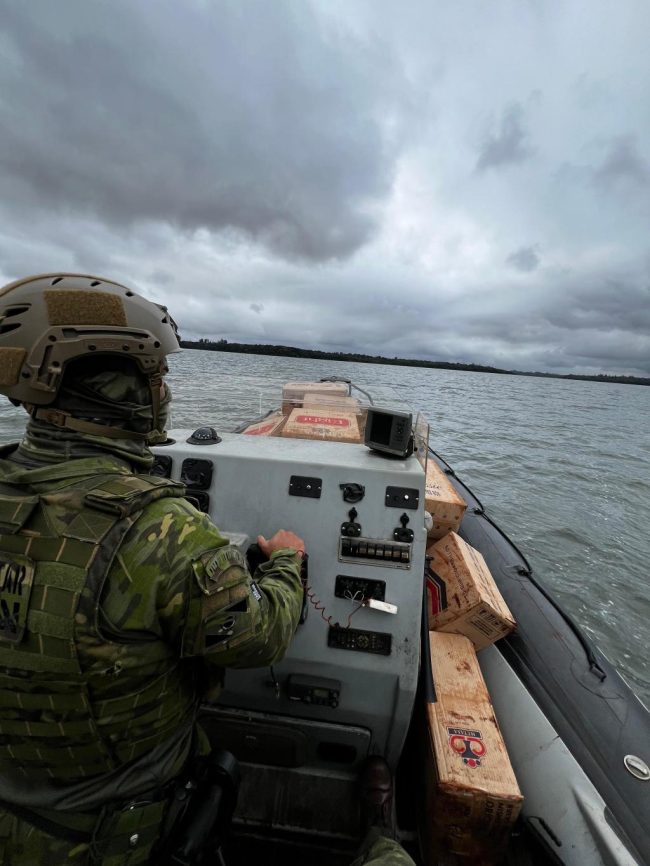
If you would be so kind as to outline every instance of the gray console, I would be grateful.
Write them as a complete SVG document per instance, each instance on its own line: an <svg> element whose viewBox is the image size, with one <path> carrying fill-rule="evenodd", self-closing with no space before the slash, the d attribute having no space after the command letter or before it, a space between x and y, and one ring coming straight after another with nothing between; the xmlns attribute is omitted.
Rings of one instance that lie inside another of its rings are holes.
<svg viewBox="0 0 650 866"><path fill-rule="evenodd" d="M315 797L319 786L327 785L328 797L341 797L342 809L350 799L350 784L362 760L370 753L383 754L395 768L403 746L413 709L420 654L420 625L426 533L424 525L424 470L416 458L389 459L358 445L220 433L221 441L205 445L187 444L191 431L174 431L175 443L155 449L171 478L184 480L198 505L209 514L220 529L254 541L259 533L269 537L279 528L291 529L304 538L309 556L307 613L284 660L271 669L228 670L219 704L204 709L204 720L210 735L257 769L260 782L271 766L287 787L298 785L296 774L311 777ZM255 774L249 776L249 812L256 812ZM296 816L275 814L274 822L284 826L296 826ZM372 599L376 607L358 607L363 597ZM250 813L247 819L262 822L267 819Z"/></svg>

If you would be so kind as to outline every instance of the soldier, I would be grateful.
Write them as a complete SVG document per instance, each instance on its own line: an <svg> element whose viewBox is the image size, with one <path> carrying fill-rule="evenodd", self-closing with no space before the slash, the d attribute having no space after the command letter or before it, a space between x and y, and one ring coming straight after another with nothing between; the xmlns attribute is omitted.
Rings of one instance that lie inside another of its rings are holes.
<svg viewBox="0 0 650 866"><path fill-rule="evenodd" d="M245 558L222 537L208 518L183 499L183 485L149 475L154 460L148 446L164 441L170 391L164 380L167 354L180 350L175 324L166 310L112 281L76 274L50 274L19 280L0 290L0 392L30 414L22 442L0 450L0 863L15 866L72 864L113 866L146 863L160 834L176 781L192 755L210 750L196 721L199 699L218 681L221 669L270 665L284 655L296 628L302 601L300 566L305 544L296 534L282 530L258 543L268 559L251 578Z"/></svg>
<svg viewBox="0 0 650 866"><path fill-rule="evenodd" d="M295 631L302 600L300 565L305 543L286 530L258 542L269 559L251 579L244 557L221 536L211 521L183 498L183 486L148 475L153 459L148 445L163 441L170 392L164 381L167 354L180 350L175 326L167 311L115 283L86 276L53 274L18 281L0 290L0 392L25 407L30 416L24 440L0 453L0 772L0 859L3 864L143 863L157 837L169 797L169 783L176 778L193 750L206 748L194 720L207 675L220 668L269 665L283 656Z"/></svg>

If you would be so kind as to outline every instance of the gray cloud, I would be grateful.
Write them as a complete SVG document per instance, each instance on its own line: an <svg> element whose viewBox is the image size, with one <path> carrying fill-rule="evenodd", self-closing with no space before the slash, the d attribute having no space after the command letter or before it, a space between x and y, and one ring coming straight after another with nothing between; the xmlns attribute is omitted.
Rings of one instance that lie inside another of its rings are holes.
<svg viewBox="0 0 650 866"><path fill-rule="evenodd" d="M475 40L457 6L415 1L407 12L383 0L306 0L302 3L222 0L160 0L153 15L146 4L0 0L4 29L0 45L0 277L61 268L93 272L120 280L170 308L184 335L489 364L521 369L650 374L650 246L647 235L650 120L635 109L645 96L650 70L642 23L613 19L599 0L589 5L591 28L577 36L574 19L562 8L520 4L504 21L489 4L474 3ZM535 37L544 26L544 45Z"/></svg>
<svg viewBox="0 0 650 866"><path fill-rule="evenodd" d="M2 55L3 134L0 140L3 197L25 205L86 212L118 225L146 220L165 220L183 229L235 230L283 256L319 260L349 255L371 238L377 225L370 207L389 191L398 149L401 102L391 104L391 128L386 123L385 99L405 86L387 53L378 67L372 48L331 29L305 4L293 4L278 15L272 4L251 0L244 11L237 3L213 5L187 1L182 10L171 0L161 0L152 16L144 6L122 3L89 5L83 0L53 5L45 0L5 4L4 28L9 47Z"/></svg>
<svg viewBox="0 0 650 866"><path fill-rule="evenodd" d="M618 332L621 336L621 351L625 348L625 334L631 341L636 336L650 338L650 282L641 277L637 280L614 275L607 277L600 275L594 275L590 284L577 286L569 284L569 303L554 305L549 304L545 314L547 321L568 331L575 330L590 330L609 333Z"/></svg>
<svg viewBox="0 0 650 866"><path fill-rule="evenodd" d="M541 260L539 254L537 245L525 246L520 248L512 253L507 257L506 262L521 272L530 273L538 268Z"/></svg>
<svg viewBox="0 0 650 866"><path fill-rule="evenodd" d="M478 171L484 171L490 168L497 168L505 165L522 162L529 158L532 152L528 139L528 134L524 109L520 103L516 103L503 110L498 130L492 129L486 136L481 148L476 167Z"/></svg>
<svg viewBox="0 0 650 866"><path fill-rule="evenodd" d="M601 164L595 171L594 176L597 183L607 187L623 182L646 187L650 184L650 164L642 158L638 151L637 143L632 136L620 136L612 142Z"/></svg>

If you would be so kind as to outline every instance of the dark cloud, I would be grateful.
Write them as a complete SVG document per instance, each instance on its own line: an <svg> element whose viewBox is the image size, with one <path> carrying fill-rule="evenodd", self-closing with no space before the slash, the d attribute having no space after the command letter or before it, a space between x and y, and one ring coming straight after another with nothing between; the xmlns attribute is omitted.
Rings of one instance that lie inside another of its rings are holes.
<svg viewBox="0 0 650 866"><path fill-rule="evenodd" d="M544 316L549 322L568 331L577 330L590 330L613 333L618 332L621 336L621 350L625 345L625 334L631 340L636 336L648 338L650 334L650 284L646 281L627 279L613 275L609 277L594 275L588 285L565 284L567 297L564 303L556 306L549 304Z"/></svg>
<svg viewBox="0 0 650 866"><path fill-rule="evenodd" d="M520 103L516 103L503 110L498 131L491 130L486 136L482 146L476 166L478 171L484 171L490 168L497 168L505 165L522 162L529 158L532 152L529 141L524 108Z"/></svg>
<svg viewBox="0 0 650 866"><path fill-rule="evenodd" d="M594 172L594 177L596 182L606 187L615 186L621 182L646 187L650 184L650 164L639 155L637 143L634 138L628 135L619 137L611 143L602 163Z"/></svg>
<svg viewBox="0 0 650 866"><path fill-rule="evenodd" d="M390 94L405 90L387 52L378 67L371 47L327 26L306 4L290 4L282 14L263 0L209 4L188 0L181 9L173 0L160 0L155 11L130 3L92 4L79 0L54 5L45 0L28 3L5 3L3 26L8 48L1 55L3 118L0 154L3 198L19 207L50 207L61 212L86 212L118 225L146 220L164 220L184 229L235 230L283 256L319 260L347 256L371 239L377 223L370 206L383 198L390 189L395 164L401 106Z"/></svg>
<svg viewBox="0 0 650 866"><path fill-rule="evenodd" d="M650 285L641 277L604 276L600 273L555 275L551 287L541 281L541 271L531 274L531 291L522 292L518 278L505 292L502 280L476 283L455 297L438 297L425 282L413 283L407 297L399 298L400 274L376 271L352 274L336 284L329 284L332 274L316 273L282 294L282 300L265 304L264 329L258 332L250 316L228 309L209 333L205 333L206 314L199 307L185 325L198 336L225 337L232 340L284 344L348 352L355 351L392 356L473 362L523 370L549 370L557 372L620 372L650 376ZM285 272L268 279L260 292L279 299L279 286L288 284ZM604 360L598 361L599 346Z"/></svg>
<svg viewBox="0 0 650 866"><path fill-rule="evenodd" d="M598 0L590 6L590 27L577 33L574 19L560 7L521 5L505 20L488 4L475 3L473 32L457 5L416 1L405 10L382 0L312 0L272 3L261 0L159 0L153 13L148 3L1 0L3 28L0 43L0 273L6 280L31 272L71 268L116 279L169 306L184 335L488 364L520 369L650 374L650 248L647 231L650 122L641 111L650 74L644 27L609 15Z"/></svg>
<svg viewBox="0 0 650 866"><path fill-rule="evenodd" d="M541 260L539 254L537 245L522 247L512 253L507 257L506 262L519 271L529 273L536 270L539 266Z"/></svg>

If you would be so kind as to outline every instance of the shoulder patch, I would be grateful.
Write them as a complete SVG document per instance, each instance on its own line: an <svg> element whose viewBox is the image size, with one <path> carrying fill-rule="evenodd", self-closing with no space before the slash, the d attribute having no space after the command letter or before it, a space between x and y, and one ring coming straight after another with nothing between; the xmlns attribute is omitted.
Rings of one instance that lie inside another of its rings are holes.
<svg viewBox="0 0 650 866"><path fill-rule="evenodd" d="M197 581L203 593L209 595L223 590L241 581L243 575L247 575L248 571L246 560L244 556L238 548L229 545L204 552L193 564Z"/></svg>

